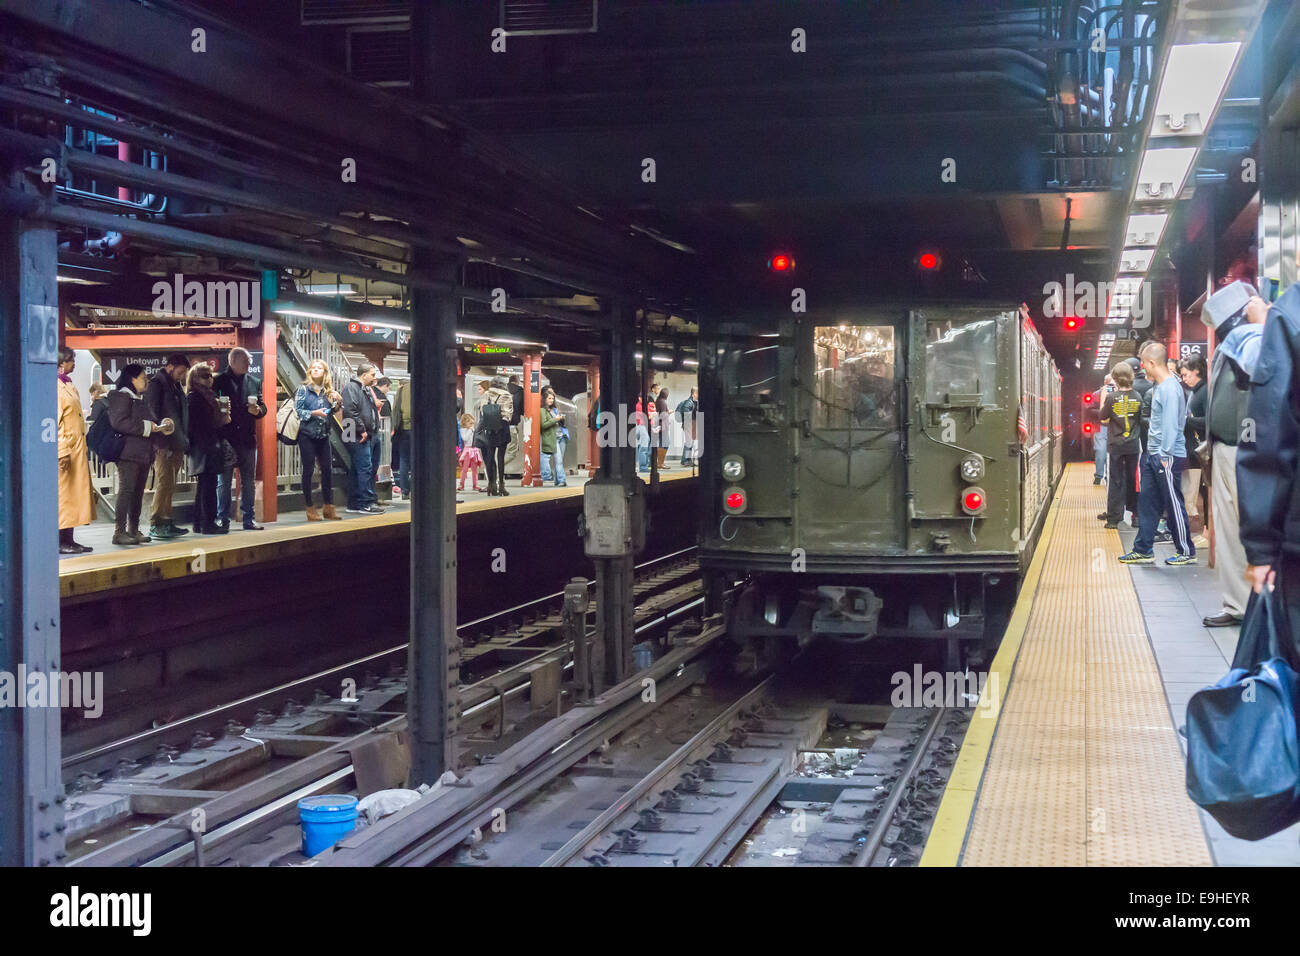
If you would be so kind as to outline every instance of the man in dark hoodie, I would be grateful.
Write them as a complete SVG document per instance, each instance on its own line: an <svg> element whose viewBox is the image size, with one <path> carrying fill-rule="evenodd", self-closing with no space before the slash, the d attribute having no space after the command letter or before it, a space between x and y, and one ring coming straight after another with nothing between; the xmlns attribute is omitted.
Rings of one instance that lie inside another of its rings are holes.
<svg viewBox="0 0 1300 956"><path fill-rule="evenodd" d="M363 361L358 367L355 374L341 391L343 441L349 452L349 465L346 512L357 514L383 514L386 510L378 507L378 500L374 485L374 440L379 428L379 410L372 391L377 375L376 365Z"/></svg>
<svg viewBox="0 0 1300 956"><path fill-rule="evenodd" d="M1247 561L1246 577L1255 593L1274 585L1281 596L1293 642L1300 633L1300 477L1297 466L1300 449L1300 284L1293 284L1268 311L1258 356L1251 377L1251 389L1237 459L1241 537Z"/></svg>
<svg viewBox="0 0 1300 956"><path fill-rule="evenodd" d="M228 399L231 421L222 430L222 436L234 449L241 487L240 500L244 530L263 530L255 521L255 490L257 455L256 422L268 413L261 395L262 387L261 381L249 374L251 355L245 349L236 347L228 353L226 370L216 377L213 388L218 397ZM218 524L227 527L232 514L233 468L223 468L219 477L217 493Z"/></svg>

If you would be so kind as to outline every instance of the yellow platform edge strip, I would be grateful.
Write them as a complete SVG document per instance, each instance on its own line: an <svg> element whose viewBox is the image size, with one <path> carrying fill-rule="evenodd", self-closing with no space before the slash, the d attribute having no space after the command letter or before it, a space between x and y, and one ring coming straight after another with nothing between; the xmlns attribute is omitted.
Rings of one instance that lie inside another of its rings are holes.
<svg viewBox="0 0 1300 956"><path fill-rule="evenodd" d="M1009 692L1012 673L1026 632L1066 484L1063 473L1057 484L1040 537L1007 628L989 670L989 676L949 779L919 864L924 867L954 867L958 865L1004 702ZM1091 465L1087 463L1069 463L1067 469Z"/></svg>

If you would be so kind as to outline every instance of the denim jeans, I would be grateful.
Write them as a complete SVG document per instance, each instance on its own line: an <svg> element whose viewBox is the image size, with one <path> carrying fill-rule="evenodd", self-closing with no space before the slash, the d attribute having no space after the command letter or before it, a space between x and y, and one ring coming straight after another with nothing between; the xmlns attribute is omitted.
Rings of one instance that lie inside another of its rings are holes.
<svg viewBox="0 0 1300 956"><path fill-rule="evenodd" d="M237 461L236 467L240 474L240 503L243 521L250 522L254 520L256 463L257 455L256 446L241 447L235 446ZM217 504L218 520L224 523L232 518L233 479L234 469L223 469L219 477L217 492Z"/></svg>
<svg viewBox="0 0 1300 956"><path fill-rule="evenodd" d="M350 456L347 487L347 507L354 510L361 510L377 501L373 486L372 445L371 441L346 443Z"/></svg>
<svg viewBox="0 0 1300 956"><path fill-rule="evenodd" d="M1139 530L1132 549L1141 554L1152 554L1156 528L1163 512L1171 516L1168 524L1175 546L1180 554L1195 556L1195 547L1191 542L1184 502L1181 492L1181 476L1186 464L1186 458L1173 458L1171 467L1164 468L1158 456L1143 454L1140 460L1141 481L1139 500Z"/></svg>
<svg viewBox="0 0 1300 956"><path fill-rule="evenodd" d="M549 453L545 452L540 452L540 468L541 480L545 482L554 480L556 486L567 484L563 461L563 447L562 443L557 442L557 451Z"/></svg>
<svg viewBox="0 0 1300 956"><path fill-rule="evenodd" d="M1108 457L1107 448L1108 444L1106 426L1098 427L1094 440L1095 478L1105 478L1106 466Z"/></svg>
<svg viewBox="0 0 1300 956"><path fill-rule="evenodd" d="M403 494L407 495L411 494L412 454L410 436L410 431L403 431L394 436L394 451L399 460L399 465L396 484L402 489Z"/></svg>
<svg viewBox="0 0 1300 956"><path fill-rule="evenodd" d="M650 471L650 433L648 427L639 424L636 428L637 444L637 462L639 471Z"/></svg>

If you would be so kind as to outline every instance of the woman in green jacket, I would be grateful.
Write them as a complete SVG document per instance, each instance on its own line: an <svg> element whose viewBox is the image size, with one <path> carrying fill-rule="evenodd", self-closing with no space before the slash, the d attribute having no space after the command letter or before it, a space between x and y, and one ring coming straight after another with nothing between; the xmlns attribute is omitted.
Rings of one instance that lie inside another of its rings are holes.
<svg viewBox="0 0 1300 956"><path fill-rule="evenodd" d="M553 471L555 486L560 487L567 484L560 446L556 443L563 420L563 416L556 404L556 396L554 390L548 386L543 391L540 419L541 473L543 481L550 479Z"/></svg>

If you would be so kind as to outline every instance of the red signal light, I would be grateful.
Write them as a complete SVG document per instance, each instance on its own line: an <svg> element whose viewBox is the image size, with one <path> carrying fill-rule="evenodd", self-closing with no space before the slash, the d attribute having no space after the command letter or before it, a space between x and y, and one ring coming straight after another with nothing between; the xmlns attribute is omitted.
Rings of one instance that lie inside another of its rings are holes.
<svg viewBox="0 0 1300 956"><path fill-rule="evenodd" d="M1093 393L1084 393L1083 398L1083 403L1086 405L1090 405L1094 402L1094 397Z"/></svg>
<svg viewBox="0 0 1300 956"><path fill-rule="evenodd" d="M1082 323L1079 317L1071 316L1065 319L1065 329L1068 331L1076 331L1081 327Z"/></svg>
<svg viewBox="0 0 1300 956"><path fill-rule="evenodd" d="M776 254L769 259L768 266L771 271L776 272L789 272L793 271L795 263L793 258L786 254Z"/></svg>
<svg viewBox="0 0 1300 956"><path fill-rule="evenodd" d="M964 492L961 500L962 508L967 514L974 515L981 513L984 509L986 503L986 499L982 488L977 487L968 487Z"/></svg>
<svg viewBox="0 0 1300 956"><path fill-rule="evenodd" d="M728 509L737 510L744 506L744 495L740 492L732 492L727 495L726 501Z"/></svg>
<svg viewBox="0 0 1300 956"><path fill-rule="evenodd" d="M1092 422L1084 422L1082 428L1084 435L1090 435L1094 433L1095 427Z"/></svg>
<svg viewBox="0 0 1300 956"><path fill-rule="evenodd" d="M938 258L934 253L926 252L921 254L918 260L919 266L924 270L931 271L937 268L938 264Z"/></svg>

